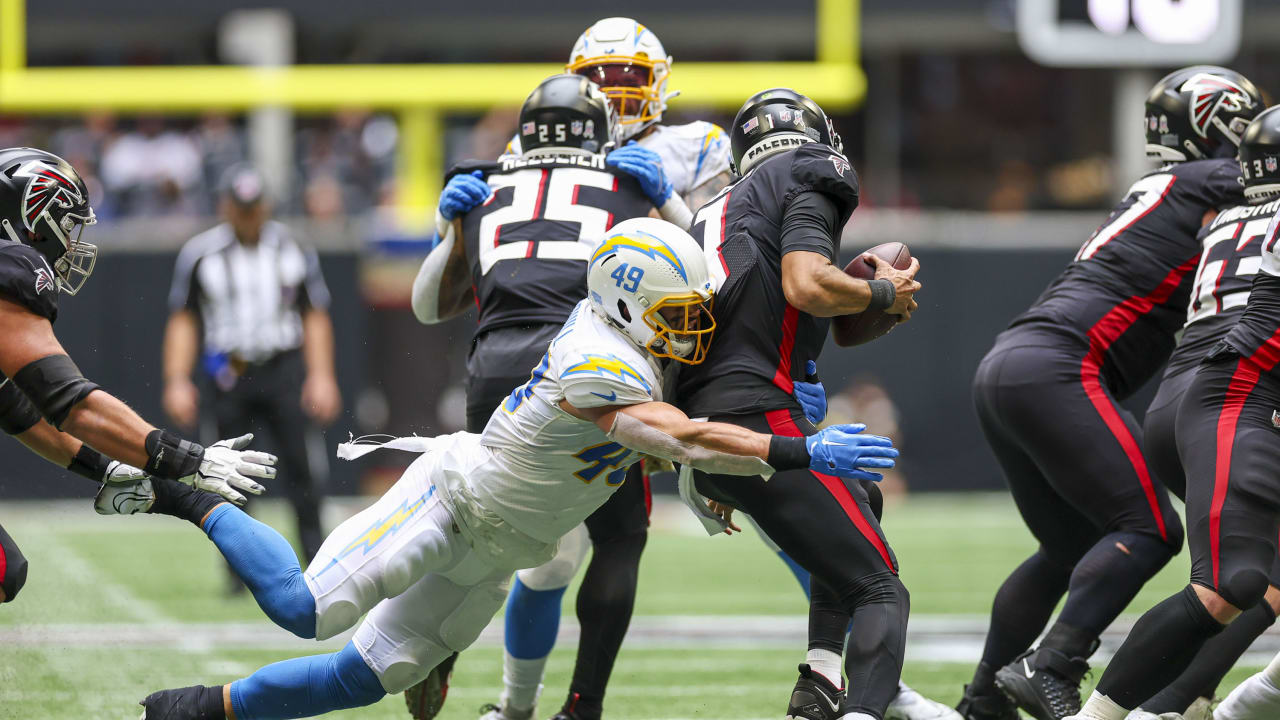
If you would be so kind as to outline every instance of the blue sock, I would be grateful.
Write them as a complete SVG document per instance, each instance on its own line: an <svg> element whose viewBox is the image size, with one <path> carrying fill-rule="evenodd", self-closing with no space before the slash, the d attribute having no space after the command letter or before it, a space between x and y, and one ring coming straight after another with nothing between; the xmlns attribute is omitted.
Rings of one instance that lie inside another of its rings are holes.
<svg viewBox="0 0 1280 720"><path fill-rule="evenodd" d="M237 720L280 720L309 717L337 710L369 705L378 701L386 694L374 672L367 666L351 642L336 653L295 658L265 666L249 677L232 683L230 692L233 709Z"/></svg>
<svg viewBox="0 0 1280 720"><path fill-rule="evenodd" d="M237 575L249 589L265 614L276 624L298 636L309 639L315 637L315 602L304 580L298 559L292 547L279 533L230 504L221 504L211 512L203 528Z"/></svg>
<svg viewBox="0 0 1280 720"><path fill-rule="evenodd" d="M505 618L505 644L507 652L518 659L535 659L548 656L554 646L560 621L562 599L567 587L543 591L528 589L517 577L509 594Z"/></svg>
<svg viewBox="0 0 1280 720"><path fill-rule="evenodd" d="M779 550L777 554L782 561L786 564L800 584L807 597L810 595L810 573L801 566L784 551Z"/></svg>

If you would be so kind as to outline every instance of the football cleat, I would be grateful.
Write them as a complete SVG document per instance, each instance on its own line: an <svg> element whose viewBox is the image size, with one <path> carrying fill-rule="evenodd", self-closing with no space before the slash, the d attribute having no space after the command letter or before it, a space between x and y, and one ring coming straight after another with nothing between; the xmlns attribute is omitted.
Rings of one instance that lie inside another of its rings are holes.
<svg viewBox="0 0 1280 720"><path fill-rule="evenodd" d="M480 707L481 716L479 720L531 720L535 710L532 708L526 711L522 711L509 707L505 707L494 704L487 704Z"/></svg>
<svg viewBox="0 0 1280 720"><path fill-rule="evenodd" d="M156 497L150 477L144 476L127 483L108 482L101 486L94 499L94 510L101 515L129 515L148 512L155 501Z"/></svg>
<svg viewBox="0 0 1280 720"><path fill-rule="evenodd" d="M1180 716L1174 715L1173 720L1214 720L1213 701L1209 698L1197 697ZM1171 714L1167 714L1161 716L1161 720L1168 720L1167 716Z"/></svg>
<svg viewBox="0 0 1280 720"><path fill-rule="evenodd" d="M421 681L404 692L404 697L409 714L416 720L430 720L439 714L446 700L453 669L459 655L455 652L441 662Z"/></svg>
<svg viewBox="0 0 1280 720"><path fill-rule="evenodd" d="M1186 720L1182 714L1171 712L1158 715L1145 711L1140 708L1129 713L1125 720Z"/></svg>
<svg viewBox="0 0 1280 720"><path fill-rule="evenodd" d="M602 709L598 703L590 704L580 707L581 694L574 692L559 712L552 716L551 720L600 720Z"/></svg>
<svg viewBox="0 0 1280 720"><path fill-rule="evenodd" d="M813 671L808 664L800 664L798 668L799 676L792 693L786 715L786 720L836 720L844 714L842 708L844 697L844 690L833 685L822 675Z"/></svg>
<svg viewBox="0 0 1280 720"><path fill-rule="evenodd" d="M223 696L223 686L188 686L190 687L162 690L151 694L138 703L145 708L139 720L204 720L205 718L224 717Z"/></svg>
<svg viewBox="0 0 1280 720"><path fill-rule="evenodd" d="M1064 717L1077 714L1081 710L1080 683L1089 667L1083 658L1069 658L1061 652L1048 648L1041 648L1027 652L996 672L996 685L1009 696L1017 706L1039 720L1060 720Z"/></svg>
<svg viewBox="0 0 1280 720"><path fill-rule="evenodd" d="M954 709L925 697L900 681L898 694L893 698L885 712L884 720L963 720L961 715Z"/></svg>
<svg viewBox="0 0 1280 720"><path fill-rule="evenodd" d="M970 686L966 685L964 694L956 708L957 713L965 720L1022 720L1012 700L997 689L988 694L981 694L971 690Z"/></svg>

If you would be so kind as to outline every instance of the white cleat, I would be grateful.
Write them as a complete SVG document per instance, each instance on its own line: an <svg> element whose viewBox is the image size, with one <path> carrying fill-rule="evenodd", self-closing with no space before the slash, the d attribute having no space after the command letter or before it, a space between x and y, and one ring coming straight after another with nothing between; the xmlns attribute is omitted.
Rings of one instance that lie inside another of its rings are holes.
<svg viewBox="0 0 1280 720"><path fill-rule="evenodd" d="M1215 716L1211 699L1203 697L1199 697L1180 715L1173 713L1167 713L1160 716L1162 720L1214 720Z"/></svg>
<svg viewBox="0 0 1280 720"><path fill-rule="evenodd" d="M1140 709L1132 711L1125 720L1186 720L1182 714L1171 712L1158 715ZM1212 720L1211 714L1209 719Z"/></svg>
<svg viewBox="0 0 1280 720"><path fill-rule="evenodd" d="M479 720L531 720L534 715L534 708L522 712L506 706L501 707L494 704L486 704L480 708L482 713Z"/></svg>
<svg viewBox="0 0 1280 720"><path fill-rule="evenodd" d="M900 681L898 693L890 703L885 713L885 720L963 720L962 716L953 708L927 698Z"/></svg>

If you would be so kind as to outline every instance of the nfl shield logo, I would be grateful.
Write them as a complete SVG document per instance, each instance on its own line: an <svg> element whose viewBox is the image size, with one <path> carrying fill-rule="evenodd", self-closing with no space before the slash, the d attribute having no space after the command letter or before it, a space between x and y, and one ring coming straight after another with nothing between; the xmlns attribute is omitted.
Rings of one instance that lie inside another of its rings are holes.
<svg viewBox="0 0 1280 720"><path fill-rule="evenodd" d="M583 136L590 139L594 139L595 135L594 120L589 119L585 121L583 131Z"/></svg>
<svg viewBox="0 0 1280 720"><path fill-rule="evenodd" d="M1272 156L1268 156L1264 162L1267 172L1276 172L1278 165L1276 157Z"/></svg>
<svg viewBox="0 0 1280 720"><path fill-rule="evenodd" d="M531 135L536 133L536 124L533 122L527 122L522 124L521 131L522 135Z"/></svg>
<svg viewBox="0 0 1280 720"><path fill-rule="evenodd" d="M1161 115L1159 119L1159 132L1163 134L1167 134L1169 132L1168 119L1166 115Z"/></svg>
<svg viewBox="0 0 1280 720"><path fill-rule="evenodd" d="M1147 119L1147 123L1149 131L1155 131L1157 128L1157 120L1155 116L1151 116Z"/></svg>
<svg viewBox="0 0 1280 720"><path fill-rule="evenodd" d="M570 128L571 134L575 136L580 136L583 131L583 121L572 121Z"/></svg>
<svg viewBox="0 0 1280 720"><path fill-rule="evenodd" d="M1274 427L1280 430L1280 411L1273 410L1272 421Z"/></svg>
<svg viewBox="0 0 1280 720"><path fill-rule="evenodd" d="M791 110L784 109L779 111L780 121L783 122L791 122Z"/></svg>

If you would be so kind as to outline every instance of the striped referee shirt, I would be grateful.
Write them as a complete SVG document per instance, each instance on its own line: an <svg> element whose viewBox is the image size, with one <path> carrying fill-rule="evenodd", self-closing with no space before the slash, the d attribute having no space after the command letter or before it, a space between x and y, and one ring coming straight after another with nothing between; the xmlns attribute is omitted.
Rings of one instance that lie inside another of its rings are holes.
<svg viewBox="0 0 1280 720"><path fill-rule="evenodd" d="M170 311L189 310L197 313L202 321L205 353L233 353L245 362L262 362L281 352L297 349L302 345L302 313L311 308L328 309L330 298L315 251L298 245L284 224L268 220L262 228L257 246L246 246L237 240L230 225L224 223L194 237L185 244L179 254L169 299Z"/></svg>

